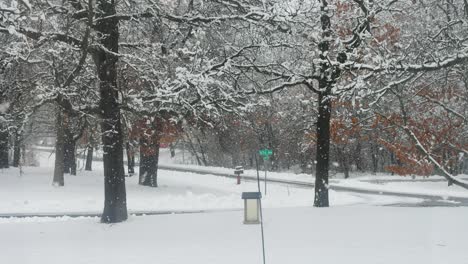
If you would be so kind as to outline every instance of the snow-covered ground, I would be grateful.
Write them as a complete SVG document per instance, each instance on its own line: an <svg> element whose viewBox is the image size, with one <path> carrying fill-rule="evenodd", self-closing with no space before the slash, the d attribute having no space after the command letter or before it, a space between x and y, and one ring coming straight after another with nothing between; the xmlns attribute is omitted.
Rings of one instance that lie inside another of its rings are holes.
<svg viewBox="0 0 468 264"><path fill-rule="evenodd" d="M103 187L102 162L94 162L94 172L79 171L77 176L65 175L65 187L52 187L53 164L54 156L44 152L40 152L37 156L41 167L24 167L22 173L17 169L0 170L0 214L27 213L62 213L83 212L100 213L103 207ZM209 175L203 175L192 173L160 170L158 179L160 188L151 188L139 185L137 176L126 178L127 198L129 212L146 211L180 211L240 209L243 205L240 194L245 191L257 191L257 183L243 181L241 185L237 185L234 179ZM268 191L263 201L265 208L282 207L313 206L313 197L312 189L270 183L267 187ZM423 200L410 198L357 194L330 191L330 201L333 206L339 206L357 204L382 205L401 203L418 203ZM262 182L261 189L265 188Z"/></svg>
<svg viewBox="0 0 468 264"><path fill-rule="evenodd" d="M19 219L0 219L0 263L17 264L41 263L54 264L92 264L96 263L131 264L161 263L166 264L217 264L262 263L260 225L242 225L242 211L197 214L132 217L126 222L112 225L99 224L99 218ZM264 214L266 255L266 264L295 264L310 263L333 264L339 263L354 264L443 264L468 264L466 249L468 242L468 210L457 208L421 208L342 206L318 209L310 207L298 208L266 209Z"/></svg>
<svg viewBox="0 0 468 264"><path fill-rule="evenodd" d="M90 172L80 170L77 177L66 175L64 188L51 187L54 155L44 151L36 151L36 158L41 167L24 167L21 175L17 168L0 171L1 182L0 187L0 214L25 213L73 213L80 212L97 213L101 212L103 204L103 188L102 163L94 161L93 165L94 171ZM241 185L236 185L234 179L192 173L160 170L159 175L160 188L150 188L138 185L136 176L127 178L127 192L128 208L130 212L145 211L184 211L240 209L243 205L240 198L242 191L256 191L257 185L253 182L243 181ZM399 177L380 176L376 177L364 176L347 180L337 179L330 185L335 186L349 186L364 190L374 190L438 195L442 199L446 196L468 197L467 191L455 186L448 187L444 181L436 182L413 181L393 182L385 179L406 179ZM264 207L269 208L307 206L313 205L313 194L311 189L268 183L268 193L264 200ZM371 205L414 204L422 202L421 199L387 196L382 196L330 191L331 205L336 206L363 204ZM288 179L296 180L307 177L312 182L312 176L303 174L297 175L290 173L270 173L269 178ZM202 167L192 165L177 165L202 170L227 171L231 169ZM175 162L164 149L161 163L170 164ZM83 161L80 160L78 165L80 169ZM368 182L369 179L381 181ZM262 182L261 189L265 188Z"/></svg>
<svg viewBox="0 0 468 264"><path fill-rule="evenodd" d="M236 185L234 179L209 175L161 170L159 176L160 188L138 186L136 176L127 178L127 195L129 211L208 211L204 213L146 216L130 216L128 221L112 225L100 224L98 217L20 218L0 218L0 263L17 264L45 263L50 264L99 264L103 263L124 264L145 264L152 263L175 264L215 264L262 263L260 225L242 225L243 214L242 209L241 191L256 191L256 183L243 181L241 185ZM266 264L303 263L391 264L400 263L423 264L439 264L443 263L468 264L466 249L468 242L468 210L463 207L446 208L442 207L419 208L407 207L375 206L399 203L420 203L421 199L373 195L367 195L330 191L331 208L313 208L313 189L269 183L268 194L262 201L265 206L264 219L266 246ZM0 170L0 213L28 213L101 212L103 204L103 188L102 163L94 162L94 172L79 171L77 176L65 176L65 187L52 187L53 155L41 151L37 156L40 167L24 167L22 173L17 169ZM410 182L425 190L440 190L442 185L433 182ZM392 189L403 189L408 183L383 182L392 185ZM352 179L359 184L383 185Z"/></svg>

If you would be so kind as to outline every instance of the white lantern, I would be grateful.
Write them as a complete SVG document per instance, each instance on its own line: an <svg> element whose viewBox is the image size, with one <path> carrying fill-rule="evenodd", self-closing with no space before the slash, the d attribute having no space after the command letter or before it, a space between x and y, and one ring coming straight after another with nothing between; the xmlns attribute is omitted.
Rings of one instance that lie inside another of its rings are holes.
<svg viewBox="0 0 468 264"><path fill-rule="evenodd" d="M243 192L242 195L242 199L244 199L244 224L259 224L260 222L260 205L261 193L259 192Z"/></svg>

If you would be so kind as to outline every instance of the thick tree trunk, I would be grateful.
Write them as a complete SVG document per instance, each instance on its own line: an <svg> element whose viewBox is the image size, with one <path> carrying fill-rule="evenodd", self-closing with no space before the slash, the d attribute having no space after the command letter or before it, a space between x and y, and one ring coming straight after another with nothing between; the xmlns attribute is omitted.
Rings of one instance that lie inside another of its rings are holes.
<svg viewBox="0 0 468 264"><path fill-rule="evenodd" d="M13 167L19 167L20 163L21 155L21 146L22 142L20 132L19 134L17 130L15 133L13 152Z"/></svg>
<svg viewBox="0 0 468 264"><path fill-rule="evenodd" d="M332 69L333 66L327 63L328 59L328 53L330 48L331 26L331 20L329 14L328 0L321 0L321 16L322 40L319 44L320 58L323 62L320 66L321 77L319 81L318 102L317 135L316 168L315 193L314 204L315 207L329 207L329 201L328 182L329 176L329 163L330 141L331 102L331 89L334 82L340 74L339 69Z"/></svg>
<svg viewBox="0 0 468 264"><path fill-rule="evenodd" d="M85 170L88 171L92 171L93 152L93 146L89 145L87 149L87 154L86 159Z"/></svg>
<svg viewBox="0 0 468 264"><path fill-rule="evenodd" d="M106 49L99 49L93 54L98 76L100 81L99 85L100 97L100 109L103 119L101 123L103 150L105 193L105 201L103 213L101 217L101 222L108 223L114 223L124 221L128 218L127 211L124 167L123 158L123 137L121 123L121 116L118 102L117 79L117 63L118 57L114 53L118 53L119 32L117 19L110 18L98 20L95 27L100 34L100 44ZM99 16L104 17L113 17L116 13L115 5L114 1L98 0L97 3Z"/></svg>
<svg viewBox="0 0 468 264"><path fill-rule="evenodd" d="M56 119L56 134L55 157L55 161L53 181L53 186L64 186L64 138L63 121L62 110L57 106Z"/></svg>
<svg viewBox="0 0 468 264"><path fill-rule="evenodd" d="M0 168L8 168L9 166L8 152L8 148L9 134L7 129L5 128L4 130L1 126L0 129Z"/></svg>
<svg viewBox="0 0 468 264"><path fill-rule="evenodd" d="M329 173L329 163L330 141L330 131L331 109L331 101L328 94L323 92L319 94L318 102L319 104L318 108L319 112L317 123L317 148L315 190L314 207L328 207L329 205L328 185Z"/></svg>

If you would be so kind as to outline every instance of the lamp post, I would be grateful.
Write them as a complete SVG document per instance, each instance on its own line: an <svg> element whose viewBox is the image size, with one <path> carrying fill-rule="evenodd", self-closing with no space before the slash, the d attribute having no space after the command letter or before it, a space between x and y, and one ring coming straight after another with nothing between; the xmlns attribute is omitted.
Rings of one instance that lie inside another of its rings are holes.
<svg viewBox="0 0 468 264"><path fill-rule="evenodd" d="M260 218L260 206L261 193L259 192L243 192L242 194L242 198L244 201L244 224L259 224L261 219Z"/></svg>

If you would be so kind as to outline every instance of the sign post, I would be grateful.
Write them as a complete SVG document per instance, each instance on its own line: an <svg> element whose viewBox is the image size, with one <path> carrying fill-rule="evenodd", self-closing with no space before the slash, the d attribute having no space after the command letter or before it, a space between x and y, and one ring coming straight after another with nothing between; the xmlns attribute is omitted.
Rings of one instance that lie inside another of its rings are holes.
<svg viewBox="0 0 468 264"><path fill-rule="evenodd" d="M262 156L264 160L265 176L264 180L265 184L265 197L267 194L267 167L266 163L269 159L269 158L273 153L273 151L269 149L261 149L260 151L259 149L259 154Z"/></svg>

